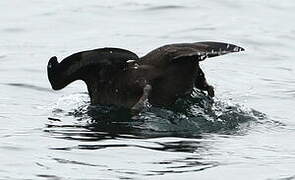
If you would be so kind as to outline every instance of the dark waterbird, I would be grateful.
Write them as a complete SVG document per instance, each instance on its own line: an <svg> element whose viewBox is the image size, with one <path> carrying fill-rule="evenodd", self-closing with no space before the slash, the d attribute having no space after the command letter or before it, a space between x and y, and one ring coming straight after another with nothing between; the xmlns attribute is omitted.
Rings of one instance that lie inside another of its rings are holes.
<svg viewBox="0 0 295 180"><path fill-rule="evenodd" d="M207 92L209 96L214 97L214 88L207 83L205 76L198 63L207 58L223 55L229 53L243 51L244 49L232 44L217 42L197 42L195 43L187 43L171 44L163 46L152 51L140 58L134 53L125 49L115 48L103 48L79 52L68 56L59 63L56 56L51 57L47 67L48 77L52 87L55 90L59 90L76 80L83 80L87 86L92 104L111 104L130 108L135 111L139 111L145 107L147 103L156 106L165 106L173 104L179 98L191 93L196 88Z"/></svg>

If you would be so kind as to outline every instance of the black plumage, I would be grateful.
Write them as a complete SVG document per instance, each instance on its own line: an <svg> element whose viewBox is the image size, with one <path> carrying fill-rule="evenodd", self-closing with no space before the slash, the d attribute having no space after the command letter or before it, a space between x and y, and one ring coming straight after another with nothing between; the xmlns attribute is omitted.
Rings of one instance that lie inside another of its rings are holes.
<svg viewBox="0 0 295 180"><path fill-rule="evenodd" d="M83 80L87 86L92 104L110 104L122 106L136 110L142 109L147 100L150 104L163 106L172 104L180 97L192 93L194 87L207 92L209 96L214 96L214 90L212 86L207 83L205 76L198 63L207 58L213 57L229 53L243 51L244 49L232 44L217 42L197 42L195 43L184 43L165 45L150 52L146 55L140 58L134 53L127 50L116 48L103 48L79 52L65 58L59 64L55 56L49 60L47 68L49 80L53 89L58 90L63 88L75 80Z"/></svg>

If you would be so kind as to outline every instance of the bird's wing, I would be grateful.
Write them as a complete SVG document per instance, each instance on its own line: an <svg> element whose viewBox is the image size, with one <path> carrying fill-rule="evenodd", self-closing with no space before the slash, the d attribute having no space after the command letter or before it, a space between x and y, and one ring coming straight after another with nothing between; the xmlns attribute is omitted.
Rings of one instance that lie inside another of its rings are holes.
<svg viewBox="0 0 295 180"><path fill-rule="evenodd" d="M102 69L106 68L107 69L119 70L125 68L128 60L139 60L138 56L134 53L130 51L124 49L114 48L100 48L102 49L97 49L86 51L79 52L71 55L62 60L59 64L55 56L50 59L48 63L47 69L48 73L48 77L53 89L60 89L72 82L76 80L82 80L87 81L88 79L92 80L97 73Z"/></svg>
<svg viewBox="0 0 295 180"><path fill-rule="evenodd" d="M148 64L156 66L165 66L171 63L182 63L188 60L201 61L207 58L218 56L234 52L244 51L244 49L238 46L232 44L219 42L206 41L206 42L185 43L171 44L165 45L154 50L150 52L141 58L141 64Z"/></svg>
<svg viewBox="0 0 295 180"><path fill-rule="evenodd" d="M130 51L124 49L114 48L100 48L102 49L97 49L86 51L79 52L69 56L64 59L59 63L60 67L63 70L67 70L70 72L74 72L79 70L80 69L90 67L98 66L98 68L102 68L104 67L111 66L117 68L122 68L126 65L128 60L138 60L138 56L134 53Z"/></svg>
<svg viewBox="0 0 295 180"><path fill-rule="evenodd" d="M205 41L207 42L186 43L178 44L172 44L167 46L168 50L172 52L173 53L171 53L173 57L170 59L173 61L178 61L179 59L188 58L190 57L195 59L201 61L207 58L218 56L230 53L244 51L244 48L232 44L219 42Z"/></svg>

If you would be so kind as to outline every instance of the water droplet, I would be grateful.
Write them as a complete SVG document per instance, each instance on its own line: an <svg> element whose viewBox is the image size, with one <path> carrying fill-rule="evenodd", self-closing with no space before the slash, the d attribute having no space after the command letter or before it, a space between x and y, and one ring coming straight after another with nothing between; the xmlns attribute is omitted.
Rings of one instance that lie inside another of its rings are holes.
<svg viewBox="0 0 295 180"><path fill-rule="evenodd" d="M128 60L126 62L128 63L132 63L136 61L134 60Z"/></svg>

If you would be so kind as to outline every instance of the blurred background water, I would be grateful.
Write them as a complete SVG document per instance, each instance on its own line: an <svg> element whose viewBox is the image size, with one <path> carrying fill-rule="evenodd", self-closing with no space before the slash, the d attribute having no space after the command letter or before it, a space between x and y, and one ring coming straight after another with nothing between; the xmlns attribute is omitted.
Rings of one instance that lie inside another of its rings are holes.
<svg viewBox="0 0 295 180"><path fill-rule="evenodd" d="M0 170L0 179L198 179L295 179L295 148L294 141L295 131L294 112L295 100L295 66L293 61L295 45L295 1L255 0L242 1L224 0L205 1L181 0L174 1L136 0L107 1L93 0L84 1L78 0L51 1L39 0L0 0ZM90 107L86 87L82 82L76 82L63 90L56 92L51 89L47 79L46 66L50 57L55 55L60 59L78 51L109 46L125 48L142 55L155 48L168 43L204 41L203 40L221 41L236 44L245 48L246 52L227 55L205 60L201 65L207 76L209 82L215 86L216 96L213 101L199 93L185 99L179 100L173 107L161 108L152 107L134 120L124 109L102 106Z"/></svg>

